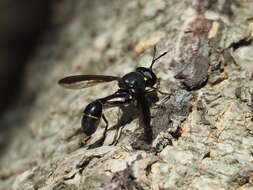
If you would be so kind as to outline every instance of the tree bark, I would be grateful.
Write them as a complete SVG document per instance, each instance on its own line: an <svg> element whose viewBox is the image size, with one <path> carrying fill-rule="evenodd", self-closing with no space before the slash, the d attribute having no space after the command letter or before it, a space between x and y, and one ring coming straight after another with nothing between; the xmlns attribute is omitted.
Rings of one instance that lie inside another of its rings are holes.
<svg viewBox="0 0 253 190"><path fill-rule="evenodd" d="M37 189L41 190L54 189L109 189L150 189L154 190L165 189L237 189L244 190L253 188L253 125L252 121L253 97L253 47L252 42L253 20L253 3L249 0L242 1L222 0L191 0L179 1L175 0L131 1L124 0L100 1L63 1L54 6L55 10L53 20L55 27L47 33L36 55L30 60L30 64L26 72L26 85L20 97L18 108L8 111L1 124L12 126L12 133L2 138L8 143L1 156L0 167L0 189ZM86 148L101 138L105 124L101 122L98 129L85 145L80 148L80 143L84 139L83 135L77 135L67 141L68 136L79 129L83 110L87 104L98 98L104 97L116 91L118 87L114 82L76 91L69 91L58 86L57 81L65 76L73 74L97 74L122 76L140 66L149 66L152 60L152 51L155 44L159 53L169 52L154 65L154 71L160 79L160 91L165 92L159 95L159 101L151 107L153 138L152 145L147 145L139 139L144 130L138 125L138 111L135 106L107 109L104 112L111 128L102 147L91 149ZM123 130L117 146L109 146L113 139L117 126Z"/></svg>

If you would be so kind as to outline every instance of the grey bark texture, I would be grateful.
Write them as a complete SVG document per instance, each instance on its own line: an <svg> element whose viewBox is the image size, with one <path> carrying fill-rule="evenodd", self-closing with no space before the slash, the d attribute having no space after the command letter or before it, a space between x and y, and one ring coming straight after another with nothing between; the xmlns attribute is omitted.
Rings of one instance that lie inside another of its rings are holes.
<svg viewBox="0 0 253 190"><path fill-rule="evenodd" d="M253 47L252 42L253 20L253 1L249 0L238 1L226 0L182 0L143 0L79 1L64 1L55 5L56 13L52 22L61 23L57 30L49 31L35 56L26 72L26 83L18 109L9 111L2 122L13 128L13 133L9 135L0 134L2 141L10 140L0 159L0 189L27 190L57 190L62 189L73 190L77 189L114 190L124 189L139 190L163 190L188 189L192 190L235 189L240 190L253 189L253 81ZM122 76L140 66L149 66L152 59L152 49L155 44L159 53L170 51L154 65L154 71L160 79L160 90L167 94L159 94L159 100L151 109L152 118L151 123L154 135L152 145L141 144L139 139L144 130L139 127L135 107L127 110L115 108L104 110L111 128L121 127L122 133L117 146L109 146L116 131L110 130L103 146L88 150L87 146L97 141L102 136L104 125L103 121L96 132L84 147L79 147L84 135L78 135L66 141L67 137L80 127L81 114L86 105L95 99L109 95L117 89L117 83L113 82L82 90L74 91L63 89L56 84L59 79L70 74L98 74ZM124 114L128 121L120 123Z"/></svg>

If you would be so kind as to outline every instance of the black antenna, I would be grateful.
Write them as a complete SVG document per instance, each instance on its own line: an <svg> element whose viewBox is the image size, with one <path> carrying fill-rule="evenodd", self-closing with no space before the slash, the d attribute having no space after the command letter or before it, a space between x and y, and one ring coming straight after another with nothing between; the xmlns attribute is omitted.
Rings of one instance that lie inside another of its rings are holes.
<svg viewBox="0 0 253 190"><path fill-rule="evenodd" d="M153 55L152 62L150 67L151 69L155 61L156 51L156 47L155 45L153 51Z"/></svg>
<svg viewBox="0 0 253 190"><path fill-rule="evenodd" d="M165 52L160 55L156 58L155 59L156 51L156 46L154 46L153 55L152 63L151 64L150 68L152 71L152 68L155 62L163 56L167 54L169 52L167 51Z"/></svg>

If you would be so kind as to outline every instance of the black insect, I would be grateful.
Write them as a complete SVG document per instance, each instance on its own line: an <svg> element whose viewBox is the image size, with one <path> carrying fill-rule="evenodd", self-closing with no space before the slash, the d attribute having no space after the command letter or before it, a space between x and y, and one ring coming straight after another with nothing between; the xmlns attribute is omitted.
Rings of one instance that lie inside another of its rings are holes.
<svg viewBox="0 0 253 190"><path fill-rule="evenodd" d="M145 95L152 91L156 91L155 85L157 82L157 78L152 69L153 66L156 61L167 53L166 51L155 59L156 51L156 47L154 47L153 57L152 62L149 68L143 67L139 67L133 72L128 73L122 77L113 76L97 75L81 75L69 76L62 79L58 82L62 87L66 88L75 89L79 89L88 87L96 85L100 83L115 81L119 81L118 82L119 89L114 93L110 95L103 98L98 99L88 104L83 112L83 116L81 124L81 129L87 136L91 136L96 130L102 117L106 125L103 135L102 141L104 141L108 127L108 122L103 112L103 107L107 106L111 107L116 106L121 106L128 105L134 102L137 102L137 107L140 113L139 118L141 127L145 128L144 129L144 140L148 143L152 143L152 137L153 133L150 124L151 117L147 99Z"/></svg>

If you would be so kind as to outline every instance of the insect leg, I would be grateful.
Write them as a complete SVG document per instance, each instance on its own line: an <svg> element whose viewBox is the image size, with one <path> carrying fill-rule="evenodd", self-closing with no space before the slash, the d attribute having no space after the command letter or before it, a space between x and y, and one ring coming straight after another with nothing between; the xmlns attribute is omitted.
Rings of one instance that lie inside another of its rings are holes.
<svg viewBox="0 0 253 190"><path fill-rule="evenodd" d="M106 125L103 133L103 137L98 140L94 143L88 146L88 149L92 149L102 146L105 140L107 131L108 131L108 122L104 114L102 114L102 118L104 121Z"/></svg>
<svg viewBox="0 0 253 190"><path fill-rule="evenodd" d="M123 128L125 127L123 125L122 127L118 127L116 130L116 134L114 136L113 142L109 145L117 145L119 141L119 140L121 137Z"/></svg>
<svg viewBox="0 0 253 190"><path fill-rule="evenodd" d="M104 114L102 114L102 117L106 125L103 133L103 138L102 136L103 142L105 140L107 131L108 129L108 120L106 118Z"/></svg>

